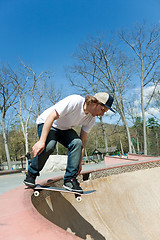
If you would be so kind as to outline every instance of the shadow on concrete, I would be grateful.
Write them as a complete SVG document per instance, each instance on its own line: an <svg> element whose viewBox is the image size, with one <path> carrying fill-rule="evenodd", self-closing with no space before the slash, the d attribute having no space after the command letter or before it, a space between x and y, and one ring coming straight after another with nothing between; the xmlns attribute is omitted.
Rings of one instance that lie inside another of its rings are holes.
<svg viewBox="0 0 160 240"><path fill-rule="evenodd" d="M100 234L89 222L85 220L69 201L63 197L61 193L57 192L54 192L49 194L51 195L45 198L49 200L39 199L38 201L37 198L33 201L35 206L39 212L40 213L46 218L50 221L63 229L68 231L83 239L87 239L89 236L91 240L92 239L105 240L105 237ZM42 206L42 200L43 202L43 207L40 206ZM38 202L41 202L39 206Z"/></svg>

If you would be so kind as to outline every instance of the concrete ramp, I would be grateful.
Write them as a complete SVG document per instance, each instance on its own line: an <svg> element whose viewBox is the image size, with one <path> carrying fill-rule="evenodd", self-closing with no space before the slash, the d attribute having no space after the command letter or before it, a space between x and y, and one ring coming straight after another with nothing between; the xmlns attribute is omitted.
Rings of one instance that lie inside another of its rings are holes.
<svg viewBox="0 0 160 240"><path fill-rule="evenodd" d="M96 189L96 193L88 196L83 196L82 202L77 202L73 195L70 194L47 191L42 191L39 197L32 196L32 202L38 211L47 219L61 228L83 239L108 240L160 240L160 167L153 168L107 176L105 176L105 170L98 172L98 176L91 180L84 181L82 184L83 190Z"/></svg>

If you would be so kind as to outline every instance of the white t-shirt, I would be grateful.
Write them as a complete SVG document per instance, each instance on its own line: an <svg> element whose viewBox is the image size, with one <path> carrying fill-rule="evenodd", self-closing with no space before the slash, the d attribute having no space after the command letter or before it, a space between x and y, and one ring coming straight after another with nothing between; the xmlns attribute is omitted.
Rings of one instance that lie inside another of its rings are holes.
<svg viewBox="0 0 160 240"><path fill-rule="evenodd" d="M59 115L58 119L54 121L52 126L59 129L64 130L70 129L77 126L82 126L82 128L85 132L89 132L93 126L95 121L95 117L93 117L90 113L86 114L85 113L83 108L85 100L82 96L78 95L70 95L44 111L37 119L36 123L39 124L44 123L49 114L54 110L56 110Z"/></svg>

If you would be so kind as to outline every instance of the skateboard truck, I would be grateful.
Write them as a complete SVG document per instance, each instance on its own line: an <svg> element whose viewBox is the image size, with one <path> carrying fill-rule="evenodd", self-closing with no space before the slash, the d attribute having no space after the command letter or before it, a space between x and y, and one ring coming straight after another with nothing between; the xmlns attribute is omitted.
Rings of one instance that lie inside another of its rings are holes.
<svg viewBox="0 0 160 240"><path fill-rule="evenodd" d="M81 195L79 194L75 194L75 197L78 202L80 202L82 199Z"/></svg>

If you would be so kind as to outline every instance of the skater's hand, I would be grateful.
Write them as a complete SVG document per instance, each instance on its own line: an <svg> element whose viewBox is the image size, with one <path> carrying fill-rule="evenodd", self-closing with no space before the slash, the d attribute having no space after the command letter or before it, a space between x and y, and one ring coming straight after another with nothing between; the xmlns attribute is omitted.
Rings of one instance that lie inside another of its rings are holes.
<svg viewBox="0 0 160 240"><path fill-rule="evenodd" d="M34 157L38 154L41 154L45 148L45 143L40 141L40 139L32 148L33 155Z"/></svg>

